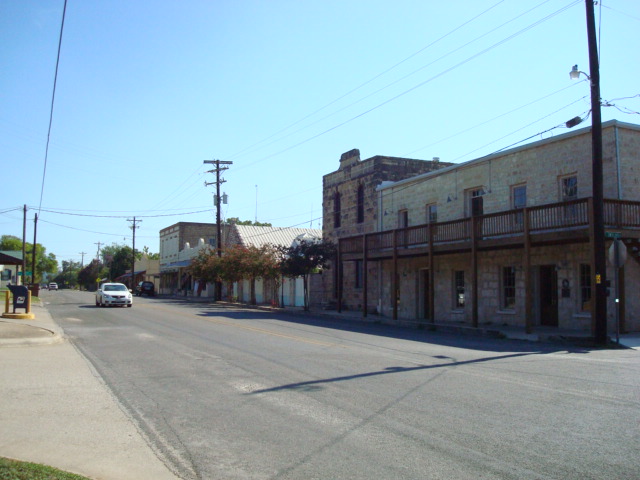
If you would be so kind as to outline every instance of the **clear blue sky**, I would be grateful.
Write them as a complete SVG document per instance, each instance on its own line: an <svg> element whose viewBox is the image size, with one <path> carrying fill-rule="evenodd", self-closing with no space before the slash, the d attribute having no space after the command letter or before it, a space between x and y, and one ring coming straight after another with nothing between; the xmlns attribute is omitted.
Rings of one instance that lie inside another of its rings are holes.
<svg viewBox="0 0 640 480"><path fill-rule="evenodd" d="M530 137L528 142L567 132L563 127L540 134L589 110L589 83L570 81L568 72L574 64L589 72L584 0L455 0L440 2L429 0L302 0L68 1L45 175L45 153L63 0L3 0L0 4L0 152L3 196L0 205L0 233L22 236L22 205L29 205L27 239L33 241L33 217L40 209L37 240L61 261L95 257L98 243L132 244L128 218L143 219L136 234L136 247L159 251L158 230L180 221L215 222L210 175L203 159L233 160L222 189L230 197L222 215L272 223L276 226L321 226L322 176L337 169L341 153L358 147L363 158L381 155L463 162L498 150ZM595 7L600 35L601 95L616 106L603 108L602 117L640 124L640 101L639 92L640 3L636 0L605 0Z"/></svg>

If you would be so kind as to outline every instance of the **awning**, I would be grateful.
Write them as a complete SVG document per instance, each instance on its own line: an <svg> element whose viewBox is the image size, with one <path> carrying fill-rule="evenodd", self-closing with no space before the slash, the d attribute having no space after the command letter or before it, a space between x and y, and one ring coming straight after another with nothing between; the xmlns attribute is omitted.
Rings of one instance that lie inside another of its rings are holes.
<svg viewBox="0 0 640 480"><path fill-rule="evenodd" d="M119 277L116 278L116 280L120 279L129 278L131 277L131 273L130 272L119 276ZM134 272L136 276L137 275L145 273L146 273L146 270L140 270L142 271L138 271Z"/></svg>

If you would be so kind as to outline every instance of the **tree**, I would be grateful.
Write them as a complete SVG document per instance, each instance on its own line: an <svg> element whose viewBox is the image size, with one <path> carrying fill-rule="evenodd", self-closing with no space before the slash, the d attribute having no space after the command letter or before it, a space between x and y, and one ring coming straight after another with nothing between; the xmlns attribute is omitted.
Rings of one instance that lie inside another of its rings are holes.
<svg viewBox="0 0 640 480"><path fill-rule="evenodd" d="M62 261L62 271L58 273L57 277L54 277L54 281L63 286L70 287L75 287L78 283L78 275L82 268L80 262L68 261Z"/></svg>
<svg viewBox="0 0 640 480"><path fill-rule="evenodd" d="M91 263L78 272L77 279L78 277L78 283L87 290L91 290L92 291L96 289L98 280L107 277L108 273L108 269L101 264L98 260L94 259Z"/></svg>
<svg viewBox="0 0 640 480"><path fill-rule="evenodd" d="M255 221L247 220L242 221L237 217L231 217L227 219L226 223L229 224L233 224L247 226L259 226L270 227L273 225L270 223L264 223Z"/></svg>
<svg viewBox="0 0 640 480"><path fill-rule="evenodd" d="M55 254L46 254L46 248L37 242L36 247L35 283L40 282L45 274L55 274L58 269L58 263ZM3 235L0 239L0 250L13 251L22 251L22 239L11 235ZM25 258L25 263L29 272L32 267L32 262L33 244L26 242L25 247L27 258Z"/></svg>
<svg viewBox="0 0 640 480"><path fill-rule="evenodd" d="M142 254L137 253L135 258L139 259L143 256L145 256L151 260L156 260L160 259L160 254L158 253L150 253L150 250L148 246L144 246L143 251L142 249Z"/></svg>
<svg viewBox="0 0 640 480"><path fill-rule="evenodd" d="M104 265L108 267L109 277L111 279L116 278L126 273L127 270L133 270L132 265L132 248L127 245L121 245L114 243L112 245L103 247L101 251Z"/></svg>
<svg viewBox="0 0 640 480"><path fill-rule="evenodd" d="M309 294L308 283L309 275L326 267L335 255L336 249L332 243L324 241L301 240L290 247L284 250L284 258L281 264L281 271L283 275L291 278L303 276L304 300L304 307L305 311L309 311Z"/></svg>

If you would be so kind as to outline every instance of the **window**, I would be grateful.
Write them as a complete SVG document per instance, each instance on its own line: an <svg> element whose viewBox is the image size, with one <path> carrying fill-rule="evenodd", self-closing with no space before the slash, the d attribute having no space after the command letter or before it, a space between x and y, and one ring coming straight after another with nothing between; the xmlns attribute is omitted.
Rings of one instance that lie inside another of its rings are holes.
<svg viewBox="0 0 640 480"><path fill-rule="evenodd" d="M426 206L426 215L427 223L437 223L438 214L437 209L437 204L431 204Z"/></svg>
<svg viewBox="0 0 640 480"><path fill-rule="evenodd" d="M358 186L357 197L357 223L363 223L364 221L364 188L363 184Z"/></svg>
<svg viewBox="0 0 640 480"><path fill-rule="evenodd" d="M514 209L520 209L526 207L527 200L527 196L526 185L521 185L512 187L512 205Z"/></svg>
<svg viewBox="0 0 640 480"><path fill-rule="evenodd" d="M408 210L404 209L406 210L400 210L398 213L398 228L404 228L408 227Z"/></svg>
<svg viewBox="0 0 640 480"><path fill-rule="evenodd" d="M502 309L510 310L515 308L516 282L515 267L511 266L503 267L502 272L502 294L501 303Z"/></svg>
<svg viewBox="0 0 640 480"><path fill-rule="evenodd" d="M464 308L465 302L465 294L464 275L464 271L454 271L454 281L453 290L454 296L454 308L459 309Z"/></svg>
<svg viewBox="0 0 640 480"><path fill-rule="evenodd" d="M589 264L580 264L580 310L584 312L590 311L591 305L591 268Z"/></svg>
<svg viewBox="0 0 640 480"><path fill-rule="evenodd" d="M480 188L469 190L466 192L467 204L467 216L479 216L483 215L483 201L484 189Z"/></svg>
<svg viewBox="0 0 640 480"><path fill-rule="evenodd" d="M341 225L341 202L340 193L336 192L334 196L334 213L333 211L334 219L334 228L339 228Z"/></svg>
<svg viewBox="0 0 640 480"><path fill-rule="evenodd" d="M363 260L356 260L355 263L355 288L362 288L363 286Z"/></svg>
<svg viewBox="0 0 640 480"><path fill-rule="evenodd" d="M568 202L577 199L577 177L574 175L561 178L560 189L561 187L561 200L564 202ZM577 205L568 205L564 207L564 213L565 217L564 220L567 225L570 225L578 219L579 213Z"/></svg>
<svg viewBox="0 0 640 480"><path fill-rule="evenodd" d="M522 209L526 207L527 196L526 195L526 185L521 185L512 187L512 209ZM523 212L517 212L515 215L515 221L517 225L523 225Z"/></svg>
<svg viewBox="0 0 640 480"><path fill-rule="evenodd" d="M561 178L561 193L562 201L569 201L577 199L578 195L577 184L577 176L574 175Z"/></svg>
<svg viewBox="0 0 640 480"><path fill-rule="evenodd" d="M216 247L216 237L209 237L208 242L209 245L213 247Z"/></svg>

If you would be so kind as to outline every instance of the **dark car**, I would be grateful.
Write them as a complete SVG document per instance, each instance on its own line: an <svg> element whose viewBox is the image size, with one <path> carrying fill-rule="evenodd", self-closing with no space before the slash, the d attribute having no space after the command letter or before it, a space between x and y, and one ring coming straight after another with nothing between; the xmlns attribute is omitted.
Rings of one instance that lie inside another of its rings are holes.
<svg viewBox="0 0 640 480"><path fill-rule="evenodd" d="M149 296L155 296L154 286L153 282L147 281L143 281L139 283L138 284L135 289L135 293L138 297L145 294Z"/></svg>

